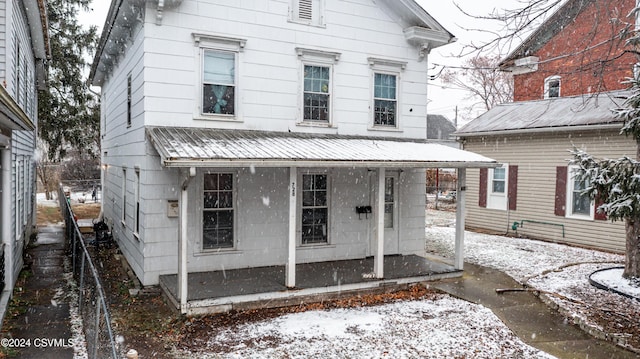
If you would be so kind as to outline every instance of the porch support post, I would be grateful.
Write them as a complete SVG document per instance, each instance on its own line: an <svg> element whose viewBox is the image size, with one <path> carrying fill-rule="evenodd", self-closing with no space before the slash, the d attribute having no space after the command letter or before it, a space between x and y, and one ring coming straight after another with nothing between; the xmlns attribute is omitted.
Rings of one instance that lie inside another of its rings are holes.
<svg viewBox="0 0 640 359"><path fill-rule="evenodd" d="M181 187L179 228L180 228L179 238L178 259L178 295L180 303L180 310L182 314L187 314L188 284L188 272L187 261L188 239L188 185L192 177L195 177L195 168L190 168L188 173Z"/></svg>
<svg viewBox="0 0 640 359"><path fill-rule="evenodd" d="M289 170L290 175L288 193L289 191L289 223L288 240L285 285L289 288L295 288L296 264L296 226L297 220L296 216L297 212L296 200L297 180L297 167L290 167Z"/></svg>
<svg viewBox="0 0 640 359"><path fill-rule="evenodd" d="M379 168L378 173L378 181L376 211L376 248L374 256L374 273L376 277L380 279L384 278L383 262L384 258L384 220L385 180L386 173L385 168Z"/></svg>
<svg viewBox="0 0 640 359"><path fill-rule="evenodd" d="M455 248L454 263L454 267L459 270L463 270L464 260L464 242L465 220L466 194L466 168L458 168L458 176L457 191L456 195L457 199L456 212Z"/></svg>

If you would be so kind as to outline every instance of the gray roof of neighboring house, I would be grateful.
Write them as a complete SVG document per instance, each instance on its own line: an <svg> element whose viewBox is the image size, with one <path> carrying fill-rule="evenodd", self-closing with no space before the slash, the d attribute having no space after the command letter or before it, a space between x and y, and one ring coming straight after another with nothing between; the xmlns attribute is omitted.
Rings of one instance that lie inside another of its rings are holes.
<svg viewBox="0 0 640 359"><path fill-rule="evenodd" d="M623 107L624 97L630 93L622 90L604 93L530 101L507 103L496 106L461 128L453 134L460 137L465 137L497 132L544 130L566 130L574 128L582 128L586 126L607 125L620 125L621 120L615 118L612 109Z"/></svg>
<svg viewBox="0 0 640 359"><path fill-rule="evenodd" d="M436 114L427 115L427 139L444 140L451 139L451 135L456 131L456 127L445 116Z"/></svg>
<svg viewBox="0 0 640 359"><path fill-rule="evenodd" d="M201 128L147 127L147 134L160 156L163 165L169 167L229 167L240 166L279 167L302 166L353 167L388 167L393 168L410 167L414 168L445 167L471 168L476 167L495 167L496 161L479 154L418 140L414 141L372 137L261 131L241 130L225 130Z"/></svg>

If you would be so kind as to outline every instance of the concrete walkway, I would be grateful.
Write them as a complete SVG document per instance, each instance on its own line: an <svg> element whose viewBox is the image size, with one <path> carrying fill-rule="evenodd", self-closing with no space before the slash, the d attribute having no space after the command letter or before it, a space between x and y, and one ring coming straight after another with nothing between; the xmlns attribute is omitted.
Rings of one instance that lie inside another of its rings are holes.
<svg viewBox="0 0 640 359"><path fill-rule="evenodd" d="M465 263L464 267L465 273L462 278L452 279L431 283L430 286L448 293L456 297L485 306L493 311L509 328L527 344L560 358L587 358L591 359L602 358L610 359L617 358L638 358L638 354L623 349L609 342L596 339L587 334L576 326L570 324L558 313L550 309L533 294L529 292L509 292L502 294L497 294L494 289L503 288L523 288L520 284L506 274L496 270L476 265Z"/></svg>
<svg viewBox="0 0 640 359"><path fill-rule="evenodd" d="M73 358L73 348L69 346L71 335L69 312L69 306L62 294L67 291L67 283L63 275L65 251L64 227L59 226L39 227L37 239L27 251L25 263L26 270L30 270L31 274L27 279L21 292L14 291L14 296L27 304L26 312L10 321L14 328L10 331L11 338L19 339L18 344L26 344L21 348L14 347L18 358L49 358L54 359Z"/></svg>

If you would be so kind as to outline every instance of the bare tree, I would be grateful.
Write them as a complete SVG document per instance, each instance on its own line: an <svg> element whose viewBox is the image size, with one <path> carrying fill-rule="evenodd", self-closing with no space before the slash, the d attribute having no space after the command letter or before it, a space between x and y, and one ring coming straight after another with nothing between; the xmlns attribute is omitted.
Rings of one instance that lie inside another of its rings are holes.
<svg viewBox="0 0 640 359"><path fill-rule="evenodd" d="M37 154L36 173L44 191L47 200L52 199L52 193L56 191L60 182L60 176L59 163L51 161L47 153L48 147L46 143L39 138L37 140Z"/></svg>
<svg viewBox="0 0 640 359"><path fill-rule="evenodd" d="M489 110L496 105L503 103L513 101L513 79L511 74L499 70L498 64L501 58L498 54L492 56L476 56L465 61L463 66L456 71L450 70L445 70L440 77L443 83L454 85L465 90L469 93L465 99L472 100L476 100L466 109L470 112L481 106L484 110Z"/></svg>

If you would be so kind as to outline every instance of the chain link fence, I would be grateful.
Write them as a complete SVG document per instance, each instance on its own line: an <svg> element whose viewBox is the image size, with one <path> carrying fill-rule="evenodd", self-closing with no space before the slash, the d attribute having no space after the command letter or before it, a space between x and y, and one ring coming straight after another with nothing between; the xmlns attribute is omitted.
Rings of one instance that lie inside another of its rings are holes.
<svg viewBox="0 0 640 359"><path fill-rule="evenodd" d="M60 208L65 221L66 237L69 242L69 250L72 256L72 266L74 278L78 284L79 312L82 318L87 347L88 358L109 358L118 359L118 351L112 328L108 306L99 275L87 249L85 241L78 226L64 189L60 187L59 192Z"/></svg>

